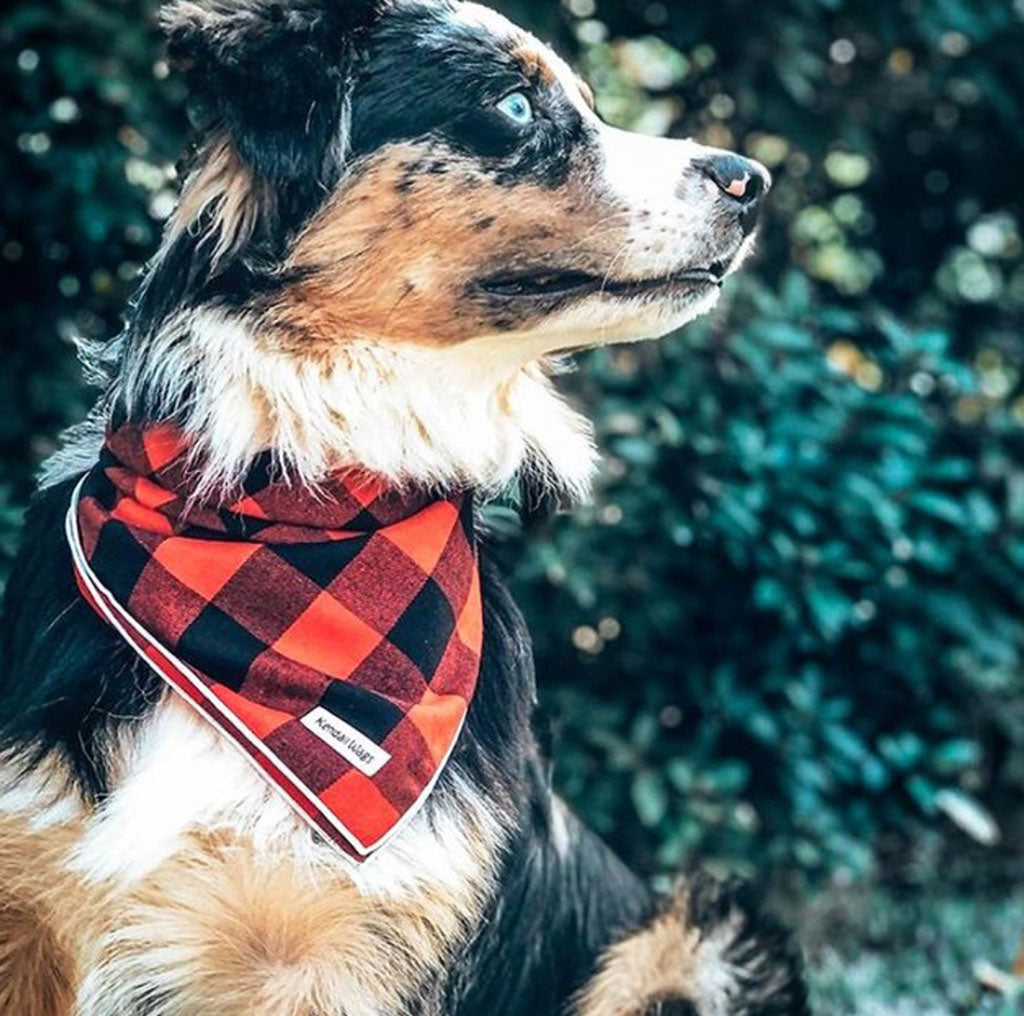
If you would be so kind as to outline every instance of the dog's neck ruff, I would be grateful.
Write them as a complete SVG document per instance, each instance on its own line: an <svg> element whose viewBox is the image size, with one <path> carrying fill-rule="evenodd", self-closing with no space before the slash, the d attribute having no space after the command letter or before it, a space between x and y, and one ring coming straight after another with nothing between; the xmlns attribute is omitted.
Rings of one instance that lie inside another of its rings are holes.
<svg viewBox="0 0 1024 1016"><path fill-rule="evenodd" d="M112 426L97 465L82 479L68 513L67 531L79 587L90 604L155 671L237 746L306 819L356 861L365 859L389 840L424 804L457 742L478 680L482 643L482 610L471 498L402 493L365 474L339 474L312 493L273 476L268 458L257 463L232 504L197 503L187 441L171 427L122 424Z"/></svg>

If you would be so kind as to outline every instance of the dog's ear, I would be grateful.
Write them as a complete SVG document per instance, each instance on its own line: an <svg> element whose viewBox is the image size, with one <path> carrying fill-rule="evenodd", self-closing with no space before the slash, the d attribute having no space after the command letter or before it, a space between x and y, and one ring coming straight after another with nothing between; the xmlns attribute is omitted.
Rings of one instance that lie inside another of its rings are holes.
<svg viewBox="0 0 1024 1016"><path fill-rule="evenodd" d="M186 165L180 201L166 225L162 250L140 291L131 320L132 333L143 335L159 326L190 294L200 293L217 278L244 291L261 272L278 261L292 235L332 189L343 169L347 151L348 109L355 61L363 34L393 0L170 0L160 12L171 62L184 75L196 106L198 137Z"/></svg>
<svg viewBox="0 0 1024 1016"><path fill-rule="evenodd" d="M208 125L217 126L252 173L271 186L301 179L317 180L330 153L345 153L345 107L353 57L360 34L373 23L389 0L173 0L162 9L161 21L168 38L168 52L173 65L183 73Z"/></svg>

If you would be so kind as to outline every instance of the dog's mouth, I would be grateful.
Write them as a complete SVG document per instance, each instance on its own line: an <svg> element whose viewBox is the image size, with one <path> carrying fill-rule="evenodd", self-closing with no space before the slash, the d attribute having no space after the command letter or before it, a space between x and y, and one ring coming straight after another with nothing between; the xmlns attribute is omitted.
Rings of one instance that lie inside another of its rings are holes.
<svg viewBox="0 0 1024 1016"><path fill-rule="evenodd" d="M687 289L696 289L721 285L727 266L719 262L706 267L696 267L679 270L665 275L640 279L619 279L573 270L542 269L500 273L478 282L479 289L491 296L512 300L577 297L596 294L627 298Z"/></svg>

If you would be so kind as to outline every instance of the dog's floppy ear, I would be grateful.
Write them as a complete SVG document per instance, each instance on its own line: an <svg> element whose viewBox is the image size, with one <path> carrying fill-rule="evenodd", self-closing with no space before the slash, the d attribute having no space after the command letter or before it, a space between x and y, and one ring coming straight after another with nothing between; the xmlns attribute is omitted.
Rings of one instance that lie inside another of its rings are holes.
<svg viewBox="0 0 1024 1016"><path fill-rule="evenodd" d="M218 127L253 173L270 185L320 177L329 151L344 151L344 110L353 54L360 33L373 23L389 0L173 0L162 9L161 20L167 36L170 60L185 76L209 124Z"/></svg>

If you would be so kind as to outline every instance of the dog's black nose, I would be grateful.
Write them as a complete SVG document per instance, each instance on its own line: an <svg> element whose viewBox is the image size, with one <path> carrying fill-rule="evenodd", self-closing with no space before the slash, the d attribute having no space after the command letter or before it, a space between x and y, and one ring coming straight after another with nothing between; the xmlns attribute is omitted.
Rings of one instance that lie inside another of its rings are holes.
<svg viewBox="0 0 1024 1016"><path fill-rule="evenodd" d="M731 153L718 153L702 158L695 167L712 181L719 189L739 206L741 224L744 232L749 233L756 225L762 199L771 187L771 177L767 170L757 162Z"/></svg>
<svg viewBox="0 0 1024 1016"><path fill-rule="evenodd" d="M766 170L758 163L731 153L722 153L709 156L699 161L697 168L713 181L722 191L742 204L748 204L758 201L766 193L770 186L770 178Z"/></svg>

